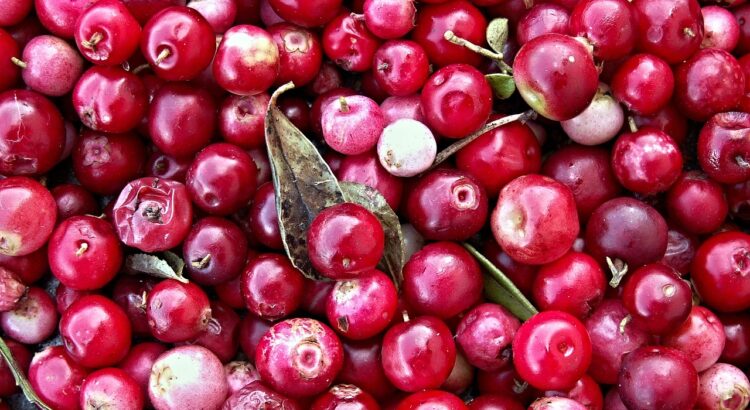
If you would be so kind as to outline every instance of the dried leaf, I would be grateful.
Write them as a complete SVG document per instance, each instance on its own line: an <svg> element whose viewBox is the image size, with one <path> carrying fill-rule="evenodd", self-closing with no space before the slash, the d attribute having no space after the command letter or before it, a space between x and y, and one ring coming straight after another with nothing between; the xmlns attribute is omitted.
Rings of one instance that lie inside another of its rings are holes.
<svg viewBox="0 0 750 410"><path fill-rule="evenodd" d="M265 122L266 143L272 172L280 230L284 247L293 265L301 271L307 278L321 279L320 274L314 270L309 260L306 239L307 230L314 217L322 210L335 204L344 202L344 197L340 186L332 171L312 143L276 106L276 101L279 95L295 86L291 82L276 90L269 104Z"/></svg>
<svg viewBox="0 0 750 410"><path fill-rule="evenodd" d="M381 264L386 272L391 276L398 288L402 281L402 269L405 262L405 245L400 223L397 215L390 207L384 197L374 188L361 184L350 182L339 182L344 194L344 198L349 202L357 203L371 211L381 221L385 235L385 247L383 257Z"/></svg>
<svg viewBox="0 0 750 410"><path fill-rule="evenodd" d="M508 98L515 92L516 88L514 80L511 75L499 73L492 73L485 76L486 79L492 89L495 96L499 99L503 100Z"/></svg>
<svg viewBox="0 0 750 410"><path fill-rule="evenodd" d="M487 41L491 48L496 52L502 54L503 50L508 38L509 25L507 18L496 18L489 23L486 30L486 35Z"/></svg>
<svg viewBox="0 0 750 410"><path fill-rule="evenodd" d="M154 255L140 253L131 255L126 258L125 264L127 268L137 272L160 278L172 279L185 283L189 282L182 274L182 269L185 263L176 255L170 252L170 257L165 251L164 259L158 257ZM175 263L173 258L180 259L180 263ZM174 266L167 261L173 259Z"/></svg>

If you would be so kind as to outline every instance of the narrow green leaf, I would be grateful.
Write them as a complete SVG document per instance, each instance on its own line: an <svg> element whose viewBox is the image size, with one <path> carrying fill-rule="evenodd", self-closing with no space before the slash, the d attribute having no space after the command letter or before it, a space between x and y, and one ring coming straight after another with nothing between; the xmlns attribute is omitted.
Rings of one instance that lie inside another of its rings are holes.
<svg viewBox="0 0 750 410"><path fill-rule="evenodd" d="M507 18L494 18L488 25L486 31L486 36L489 46L496 52L502 54L503 50L508 38L509 26Z"/></svg>
<svg viewBox="0 0 750 410"><path fill-rule="evenodd" d="M160 278L176 280L186 284L188 281L183 275L184 261L178 256L170 252L163 253L163 259L155 255L140 253L126 256L125 267L137 273L141 273Z"/></svg>
<svg viewBox="0 0 750 410"><path fill-rule="evenodd" d="M487 273L485 276L485 294L490 300L503 306L516 316L523 321L538 313L538 311L508 277L489 260L471 245L467 243L461 244L474 256Z"/></svg>
<svg viewBox="0 0 750 410"><path fill-rule="evenodd" d="M499 73L492 73L485 76L486 79L492 89L495 96L499 99L503 100L508 98L515 92L516 88L514 80L511 75Z"/></svg>
<svg viewBox="0 0 750 410"><path fill-rule="evenodd" d="M392 278L398 288L402 281L402 269L405 262L405 246L404 239L399 219L395 212L391 209L384 197L374 188L357 183L341 181L340 185L344 193L345 199L349 202L357 203L371 211L380 221L385 234L385 247L383 257L381 261L383 268Z"/></svg>
<svg viewBox="0 0 750 410"><path fill-rule="evenodd" d="M12 353L2 337L0 337L0 353L10 369L15 379L16 384L20 387L24 395L28 401L34 404L43 410L54 410L41 400L35 392L27 379L25 374L12 355Z"/></svg>

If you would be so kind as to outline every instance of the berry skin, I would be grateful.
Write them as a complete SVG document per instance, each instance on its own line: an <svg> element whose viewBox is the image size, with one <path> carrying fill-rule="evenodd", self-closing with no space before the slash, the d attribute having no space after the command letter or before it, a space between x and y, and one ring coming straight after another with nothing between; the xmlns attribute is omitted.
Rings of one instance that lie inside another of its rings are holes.
<svg viewBox="0 0 750 410"><path fill-rule="evenodd" d="M242 95L255 95L266 91L275 83L279 73L280 65L279 49L270 34L261 28L249 25L239 25L231 28L225 32L216 52L213 63L213 75L219 86L233 94Z"/></svg>
<svg viewBox="0 0 750 410"><path fill-rule="evenodd" d="M337 152L347 155L354 155L366 153L375 147L382 132L386 125L384 116L376 101L364 96L355 95L353 96L342 97L327 104L323 109L321 117L321 124L323 135L327 144Z"/></svg>
<svg viewBox="0 0 750 410"><path fill-rule="evenodd" d="M52 195L45 187L35 180L27 177L8 177L0 181L0 201L3 205L3 211L0 215L0 255L15 257L27 255L42 248L52 233L57 217L57 206Z"/></svg>
<svg viewBox="0 0 750 410"><path fill-rule="evenodd" d="M427 170L434 162L437 152L437 145L434 136L429 128L419 121L404 118L397 120L385 127L379 138L377 145L377 152L381 165L390 173L398 177L410 177L415 176Z"/></svg>

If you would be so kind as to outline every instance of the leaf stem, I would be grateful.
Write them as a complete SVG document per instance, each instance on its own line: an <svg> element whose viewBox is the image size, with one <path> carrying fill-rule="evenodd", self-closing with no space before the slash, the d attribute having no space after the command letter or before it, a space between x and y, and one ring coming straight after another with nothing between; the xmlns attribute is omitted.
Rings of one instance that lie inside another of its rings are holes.
<svg viewBox="0 0 750 410"><path fill-rule="evenodd" d="M34 404L43 410L54 410L41 400L34 391L26 377L23 371L13 357L9 348L2 337L0 337L0 353L10 368L17 385L21 388L27 400Z"/></svg>
<svg viewBox="0 0 750 410"><path fill-rule="evenodd" d="M466 48L480 55L495 61L503 72L508 73L512 73L513 71L511 66L504 62L503 58L503 54L494 52L473 43L456 35L453 31L449 30L444 33L444 39L449 42Z"/></svg>
<svg viewBox="0 0 750 410"><path fill-rule="evenodd" d="M291 81L289 82L284 84L278 87L273 93L270 99L269 103L269 107L271 106L275 106L278 98L282 94L290 90L295 88L297 86Z"/></svg>
<svg viewBox="0 0 750 410"><path fill-rule="evenodd" d="M508 277L489 260L470 244L464 242L462 244L478 261L485 269L488 273L485 283L485 291L491 300L502 305L508 309L521 320L526 320L539 312Z"/></svg>
<svg viewBox="0 0 750 410"><path fill-rule="evenodd" d="M452 155L469 144L482 135L499 127L515 121L525 122L536 118L536 111L530 110L519 114L510 115L488 123L478 131L462 139L446 148L437 155L435 160L429 170L433 169Z"/></svg>

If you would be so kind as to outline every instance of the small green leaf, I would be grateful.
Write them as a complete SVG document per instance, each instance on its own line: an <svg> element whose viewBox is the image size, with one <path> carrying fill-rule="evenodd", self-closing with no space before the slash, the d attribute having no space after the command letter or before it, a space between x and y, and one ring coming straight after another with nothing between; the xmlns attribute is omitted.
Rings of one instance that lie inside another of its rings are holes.
<svg viewBox="0 0 750 410"><path fill-rule="evenodd" d="M496 18L489 23L486 30L486 35L487 41L491 48L496 52L502 54L503 50L508 38L509 25L507 18Z"/></svg>
<svg viewBox="0 0 750 410"><path fill-rule="evenodd" d="M27 400L43 410L52 410L52 408L42 401L33 389L25 375L24 371L15 359L3 338L0 338L0 353L11 371L15 380L17 386L20 386L23 393Z"/></svg>
<svg viewBox="0 0 750 410"><path fill-rule="evenodd" d="M139 253L127 256L125 266L132 271L160 278L176 280L186 284L188 281L183 275L184 261L178 256L170 252L163 253L163 259L155 255Z"/></svg>
<svg viewBox="0 0 750 410"><path fill-rule="evenodd" d="M512 76L507 74L497 73L492 73L485 76L486 79L493 91L495 96L499 99L503 100L508 98L515 92L516 88L514 80Z"/></svg>
<svg viewBox="0 0 750 410"><path fill-rule="evenodd" d="M381 263L384 269L392 278L398 289L402 281L402 269L405 262L405 245L400 223L397 215L390 207L384 197L374 188L357 183L341 181L340 185L343 191L346 200L360 205L371 211L380 221L385 234L385 247L383 257Z"/></svg>

